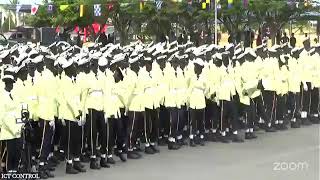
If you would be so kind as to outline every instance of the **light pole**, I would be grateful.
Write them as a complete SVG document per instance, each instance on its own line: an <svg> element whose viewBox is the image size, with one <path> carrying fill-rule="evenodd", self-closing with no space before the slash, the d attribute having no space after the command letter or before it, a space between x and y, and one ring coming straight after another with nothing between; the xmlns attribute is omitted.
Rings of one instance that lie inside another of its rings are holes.
<svg viewBox="0 0 320 180"><path fill-rule="evenodd" d="M215 36L214 34L215 45L219 44L218 43L217 36L217 23L218 25L217 20L217 4L218 0L215 0L214 6L215 14Z"/></svg>

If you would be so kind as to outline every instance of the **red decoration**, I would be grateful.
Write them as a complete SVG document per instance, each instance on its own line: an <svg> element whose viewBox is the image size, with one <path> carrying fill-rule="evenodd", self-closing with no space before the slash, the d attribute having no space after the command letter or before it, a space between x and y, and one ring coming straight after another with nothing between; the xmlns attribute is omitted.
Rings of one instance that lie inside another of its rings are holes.
<svg viewBox="0 0 320 180"><path fill-rule="evenodd" d="M108 27L108 25L106 23L102 29L102 32L106 32Z"/></svg>
<svg viewBox="0 0 320 180"><path fill-rule="evenodd" d="M108 11L112 11L113 9L113 5L114 4L111 3L107 4L107 7Z"/></svg>
<svg viewBox="0 0 320 180"><path fill-rule="evenodd" d="M97 34L100 30L100 24L99 24L95 22L95 23L92 24L93 29L95 34Z"/></svg>
<svg viewBox="0 0 320 180"><path fill-rule="evenodd" d="M60 33L60 26L57 26L55 30L56 33Z"/></svg>
<svg viewBox="0 0 320 180"><path fill-rule="evenodd" d="M79 31L79 26L75 26L74 31L76 33L80 32Z"/></svg>

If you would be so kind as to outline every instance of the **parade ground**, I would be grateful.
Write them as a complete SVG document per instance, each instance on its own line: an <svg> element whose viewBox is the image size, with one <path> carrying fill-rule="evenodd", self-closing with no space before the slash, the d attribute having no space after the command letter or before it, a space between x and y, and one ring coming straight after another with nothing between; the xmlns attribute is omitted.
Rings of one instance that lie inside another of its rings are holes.
<svg viewBox="0 0 320 180"><path fill-rule="evenodd" d="M319 164L320 159L319 154L319 139L320 133L319 124L297 129L290 129L286 131L280 131L273 133L266 133L262 131L257 132L258 139L247 141L241 144L231 143L232 144L214 143L207 143L206 146L193 148L188 146L184 147L178 151L170 151L165 147L161 147L161 154L151 155L144 155L142 159L138 160L128 160L125 164L115 157L117 163L109 169L95 170L90 170L87 163L87 173L75 175L65 175L65 165L59 165L58 169L55 173L56 179L67 180L67 179L74 180L102 179L115 180L140 180L144 179L155 180L221 180L319 180L319 173L320 169Z"/></svg>

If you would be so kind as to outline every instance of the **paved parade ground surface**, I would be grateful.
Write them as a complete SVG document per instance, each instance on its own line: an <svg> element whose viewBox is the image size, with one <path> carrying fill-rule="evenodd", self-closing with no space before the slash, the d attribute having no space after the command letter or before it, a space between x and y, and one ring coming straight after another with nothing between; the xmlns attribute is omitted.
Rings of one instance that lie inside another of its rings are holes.
<svg viewBox="0 0 320 180"><path fill-rule="evenodd" d="M130 160L123 164L116 156L117 163L109 169L95 170L90 170L86 173L74 175L66 175L64 172L64 165L60 165L58 169L55 173L56 177L53 179L88 180L104 179L113 180L140 180L144 179L153 180L249 180L320 180L319 173L320 169L319 164L319 128L319 124L297 129L291 129L287 131L281 131L273 133L257 132L258 139L247 141L241 144L231 143L232 144L214 143L208 143L203 147L184 147L177 151L170 151L165 147L161 147L161 154L151 155L144 155L142 159L138 160Z"/></svg>

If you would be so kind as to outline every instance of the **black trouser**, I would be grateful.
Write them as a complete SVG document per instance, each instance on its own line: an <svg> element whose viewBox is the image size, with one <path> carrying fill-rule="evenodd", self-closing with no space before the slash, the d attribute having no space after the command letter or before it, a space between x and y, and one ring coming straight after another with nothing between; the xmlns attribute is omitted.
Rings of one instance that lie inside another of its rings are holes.
<svg viewBox="0 0 320 180"><path fill-rule="evenodd" d="M170 114L168 110L165 106L160 106L159 118L160 120L160 137L162 138L167 137L169 136L170 126Z"/></svg>
<svg viewBox="0 0 320 180"><path fill-rule="evenodd" d="M129 119L127 129L127 134L129 135L128 142L128 150L132 151L137 139L138 133L140 133L139 128L139 124L144 124L140 122L143 122L144 117L143 113L145 112L141 112L129 111L128 115L129 117Z"/></svg>
<svg viewBox="0 0 320 180"><path fill-rule="evenodd" d="M31 121L30 123L33 130L34 136L34 138L30 140L32 141L31 144L31 152L32 156L36 157L38 156L37 152L37 148L39 150L41 146L42 139L42 135L41 130L39 125L40 125L39 121Z"/></svg>
<svg viewBox="0 0 320 180"><path fill-rule="evenodd" d="M21 140L20 138L16 138L16 139L5 140L4 142L5 142L7 150L7 154L6 165L7 171L13 170L16 171L18 170L19 162L21 155Z"/></svg>
<svg viewBox="0 0 320 180"><path fill-rule="evenodd" d="M179 117L178 108L174 107L170 107L168 108L167 108L169 112L170 129L169 130L169 137L174 138L178 137L177 136L178 124Z"/></svg>
<svg viewBox="0 0 320 180"><path fill-rule="evenodd" d="M207 130L214 129L218 129L219 124L220 110L216 102L215 102L208 100L207 99L206 105L207 103L205 110L205 129Z"/></svg>
<svg viewBox="0 0 320 180"><path fill-rule="evenodd" d="M302 93L298 92L298 93L289 92L288 95L287 105L288 109L288 116L290 120L294 119L295 118L300 118L301 102L300 97L301 99L300 94Z"/></svg>
<svg viewBox="0 0 320 180"><path fill-rule="evenodd" d="M96 155L97 139L97 133L99 133L99 137L100 137L99 141L101 144L101 154L106 154L106 142L107 144L106 135L106 124L103 111L98 111L94 109L89 109L89 117L86 123L87 133L87 141L91 151L90 154L91 156L95 156Z"/></svg>
<svg viewBox="0 0 320 180"><path fill-rule="evenodd" d="M106 127L107 137L107 153L108 155L112 155L113 153L113 148L115 144L115 139L116 135L115 132L116 134L114 127L115 129L115 124L118 119L114 118L108 118Z"/></svg>
<svg viewBox="0 0 320 180"><path fill-rule="evenodd" d="M61 122L61 120L59 120L56 116L55 118L55 131L53 137L53 149L51 149L52 153L54 150L54 146L59 146L61 140L63 128L63 126Z"/></svg>
<svg viewBox="0 0 320 180"><path fill-rule="evenodd" d="M286 105L286 96L284 95L277 95L276 98L276 120L283 120L281 121L285 120L285 115L287 110Z"/></svg>
<svg viewBox="0 0 320 180"><path fill-rule="evenodd" d="M255 105L256 111L256 116L258 117L257 120L261 118L262 119L265 121L267 121L268 118L267 118L265 106L263 95L261 95L259 96L254 98L253 100Z"/></svg>
<svg viewBox="0 0 320 180"><path fill-rule="evenodd" d="M239 126L239 121L238 108L236 103L235 100L228 101L222 100L220 101L221 107L221 112L220 121L221 131L225 131L229 126L227 120L230 119L230 121L232 128L233 131L237 131L238 130L240 125Z"/></svg>
<svg viewBox="0 0 320 180"><path fill-rule="evenodd" d="M310 112L308 113L313 114L318 114L319 112L319 88L315 88L311 90L311 101Z"/></svg>
<svg viewBox="0 0 320 180"><path fill-rule="evenodd" d="M39 156L40 162L46 162L49 154L52 148L53 140L54 128L51 126L49 124L50 121L45 121L47 120L40 119L39 121L40 125L40 129L42 129L42 140L40 148L40 152Z"/></svg>
<svg viewBox="0 0 320 180"><path fill-rule="evenodd" d="M194 135L198 134L198 131L200 135L204 135L205 130L204 123L205 109L190 109L191 125L191 134Z"/></svg>
<svg viewBox="0 0 320 180"><path fill-rule="evenodd" d="M250 99L250 103L249 105L243 104L241 104L244 114L245 119L245 123L246 129L253 128L254 128L254 126L256 115L256 106L253 100Z"/></svg>
<svg viewBox="0 0 320 180"><path fill-rule="evenodd" d="M119 152L126 152L126 143L128 140L127 127L128 129L128 116L125 116L124 112L126 111L124 109L120 109L121 115L121 117L120 118L115 120L114 127L115 131L116 141L117 148Z"/></svg>
<svg viewBox="0 0 320 180"><path fill-rule="evenodd" d="M179 136L183 134L183 130L186 125L188 125L188 116L187 118L188 114L186 112L186 106L181 106L181 108L178 108L178 123L177 132L177 136Z"/></svg>
<svg viewBox="0 0 320 180"><path fill-rule="evenodd" d="M86 152L87 154L88 148L89 145L88 144L87 138L88 140L87 131L88 133L87 124L89 121L88 119L90 118L88 114L86 115L85 116L85 120L86 124L85 122L80 128L81 134L81 153L83 156Z"/></svg>
<svg viewBox="0 0 320 180"><path fill-rule="evenodd" d="M276 118L276 93L273 91L265 91L267 90L263 91L263 99L265 104L266 114L266 119L264 119L265 123L267 124L271 123L275 123L274 122Z"/></svg>
<svg viewBox="0 0 320 180"><path fill-rule="evenodd" d="M158 141L159 133L159 108L155 109L149 109L147 107L145 112L146 114L146 131L148 135L149 133L148 139L149 137L149 142L154 143Z"/></svg>
<svg viewBox="0 0 320 180"><path fill-rule="evenodd" d="M310 113L311 97L311 83L309 82L305 83L307 84L308 90L304 90L303 85L301 85L301 107L302 111L304 111L308 113Z"/></svg>
<svg viewBox="0 0 320 180"><path fill-rule="evenodd" d="M79 158L81 154L81 135L80 137L81 130L81 126L79 126L77 121L73 121L65 120L65 122L66 126L64 126L65 132L63 139L66 139L66 143L64 147L64 149L66 156L66 160L71 160L74 158Z"/></svg>

